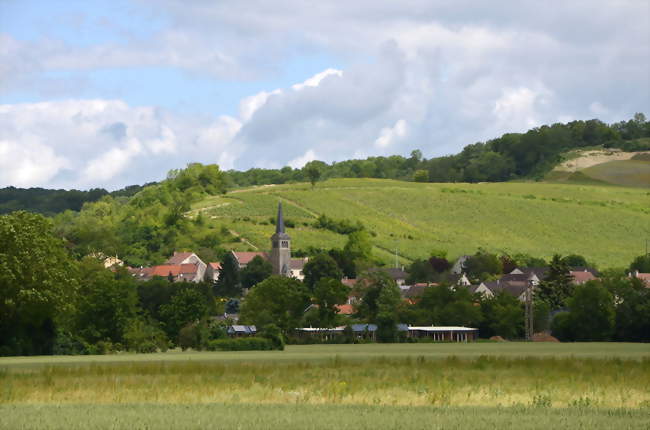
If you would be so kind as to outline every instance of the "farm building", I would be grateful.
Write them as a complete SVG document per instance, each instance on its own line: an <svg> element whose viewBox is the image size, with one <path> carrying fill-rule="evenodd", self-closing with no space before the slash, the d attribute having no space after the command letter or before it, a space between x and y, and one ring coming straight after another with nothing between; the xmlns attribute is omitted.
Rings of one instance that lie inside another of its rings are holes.
<svg viewBox="0 0 650 430"><path fill-rule="evenodd" d="M407 338L427 338L435 341L448 342L467 342L476 340L478 337L478 329L474 328L455 326L412 326L405 324L398 324L396 329L400 332L405 333ZM334 336L342 336L345 332L347 326L339 326L332 328L316 328L312 327L298 328L295 330L302 336L309 336L325 338L331 338ZM376 340L377 325L373 324L353 324L349 326L355 339L363 339Z"/></svg>

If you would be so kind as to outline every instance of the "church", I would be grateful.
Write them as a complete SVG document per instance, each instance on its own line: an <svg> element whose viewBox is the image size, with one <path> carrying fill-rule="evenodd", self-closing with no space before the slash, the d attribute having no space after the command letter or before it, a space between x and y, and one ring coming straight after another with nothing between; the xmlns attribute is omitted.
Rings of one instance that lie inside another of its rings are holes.
<svg viewBox="0 0 650 430"><path fill-rule="evenodd" d="M282 203L279 203L275 227L275 232L271 237L271 250L269 253L265 252L243 252L231 251L231 252L238 264L240 270L246 267L249 262L254 258L258 256L270 262L273 268L273 274L291 277L301 280L304 278L303 270L305 263L309 260L306 258L291 258L291 237L286 233L283 214Z"/></svg>

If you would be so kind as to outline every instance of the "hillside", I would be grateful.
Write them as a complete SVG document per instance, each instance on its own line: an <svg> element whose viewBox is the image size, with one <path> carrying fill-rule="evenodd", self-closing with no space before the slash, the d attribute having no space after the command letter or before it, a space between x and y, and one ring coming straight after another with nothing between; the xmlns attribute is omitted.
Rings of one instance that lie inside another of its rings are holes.
<svg viewBox="0 0 650 430"><path fill-rule="evenodd" d="M650 188L650 152L627 152L614 149L599 149L577 150L564 154L565 161L558 164L545 178L550 181L555 182L590 183L610 184L635 187Z"/></svg>
<svg viewBox="0 0 650 430"><path fill-rule="evenodd" d="M222 224L246 240L232 245L238 249L267 249L273 227L268 220L275 212L278 200L284 202L285 216L296 226L289 229L294 249L341 247L345 242L346 236L311 227L318 215L324 214L335 219L361 220L373 234L376 254L387 262L393 262L395 249L406 259L426 257L432 248L446 249L451 257L474 252L479 246L489 250L528 254L548 258L554 253L579 253L602 267L627 266L632 259L643 251L644 238L650 237L650 194L646 190L607 186L534 183L434 184L371 179L333 179L318 184L314 190L309 184L264 186L236 191L224 196L213 196L194 204L188 215L195 217L200 212L209 223Z"/></svg>

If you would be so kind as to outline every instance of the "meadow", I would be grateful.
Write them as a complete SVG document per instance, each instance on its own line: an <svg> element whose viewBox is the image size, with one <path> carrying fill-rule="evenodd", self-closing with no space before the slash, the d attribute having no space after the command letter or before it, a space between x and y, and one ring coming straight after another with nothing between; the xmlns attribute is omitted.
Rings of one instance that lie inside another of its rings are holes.
<svg viewBox="0 0 650 430"><path fill-rule="evenodd" d="M587 343L581 344L509 343L324 345L290 346L283 352L183 352L75 357L26 357L0 358L0 428L333 428L493 428L497 427L540 428L549 426L587 428L646 428L650 421L650 348L644 344Z"/></svg>
<svg viewBox="0 0 650 430"><path fill-rule="evenodd" d="M308 183L258 187L234 191L225 196L211 197L193 205L191 215L202 213L210 223L223 224L248 241L232 244L238 250L268 249L268 238L274 228L268 219L275 215L278 201L283 201L286 218L295 225L287 230L293 239L292 249L343 247L347 237L330 231L315 229L311 226L319 215L324 214L335 219L348 219L362 222L372 234L375 255L387 263L393 262L396 250L403 265L416 258L426 258L433 248L446 250L451 258L474 252L480 247L493 252L524 253L549 259L554 253L583 255L601 268L626 266L643 251L644 242L640 238L650 235L650 194L647 190L612 186L536 183L434 184L373 179L334 179L319 183L313 189Z"/></svg>

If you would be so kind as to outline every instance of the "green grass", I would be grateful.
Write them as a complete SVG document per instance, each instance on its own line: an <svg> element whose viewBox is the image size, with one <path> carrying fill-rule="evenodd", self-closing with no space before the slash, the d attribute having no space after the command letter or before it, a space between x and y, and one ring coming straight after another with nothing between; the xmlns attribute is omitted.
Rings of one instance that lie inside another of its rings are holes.
<svg viewBox="0 0 650 430"><path fill-rule="evenodd" d="M373 344L343 345L288 345L284 351L199 352L181 352L176 350L164 353L144 354L124 353L120 354L85 356L48 356L0 357L0 369L11 371L22 368L38 368L55 365L95 365L117 363L135 363L158 362L170 363L179 362L245 362L249 363L262 362L317 362L337 358L345 360L364 360L383 357L392 358L424 357L428 359L442 359L452 355L461 358L476 358L480 356L489 356L509 358L535 357L637 359L650 358L650 345L641 343L594 342L586 343L538 343L516 342L472 342L468 343Z"/></svg>
<svg viewBox="0 0 650 430"><path fill-rule="evenodd" d="M309 227L319 214L325 214L336 219L361 220L374 234L375 255L389 263L396 248L403 261L427 257L432 248L446 249L451 257L474 252L479 247L496 252L524 253L549 258L555 253L566 254L575 253L583 255L601 267L627 266L632 259L643 251L641 238L650 235L650 195L646 190L612 186L541 183L430 184L372 179L335 179L320 183L313 190L309 184L295 184L259 187L234 192L224 197L212 197L194 205L193 213L204 208L203 212L210 222L225 224L264 251L269 247L269 236L274 230L267 220L276 214L278 200L284 202L285 216L296 223L296 228L288 230L295 249L311 246L321 248L341 247L345 242L345 236ZM240 242L234 247L244 251L249 246Z"/></svg>
<svg viewBox="0 0 650 430"><path fill-rule="evenodd" d="M572 408L561 410L546 408L473 408L319 405L226 405L222 404L200 405L168 405L134 404L130 405L20 405L0 406L0 427L10 429L70 430L75 429L108 429L125 428L137 430L142 429L268 429L299 430L331 429L344 430L409 429L502 429L515 428L524 430L561 428L584 429L648 429L648 411L612 410L595 410L591 408Z"/></svg>
<svg viewBox="0 0 650 430"><path fill-rule="evenodd" d="M0 359L0 428L88 429L103 428L265 428L299 429L468 428L646 428L650 414L650 348L645 344L587 343L509 343L320 345L290 346L283 352L176 352L161 354L126 354L106 356L7 357Z"/></svg>
<svg viewBox="0 0 650 430"><path fill-rule="evenodd" d="M632 160L612 161L596 165L582 170L581 172L586 176L596 180L614 184L635 187L650 188L650 161L643 159L630 159Z"/></svg>

